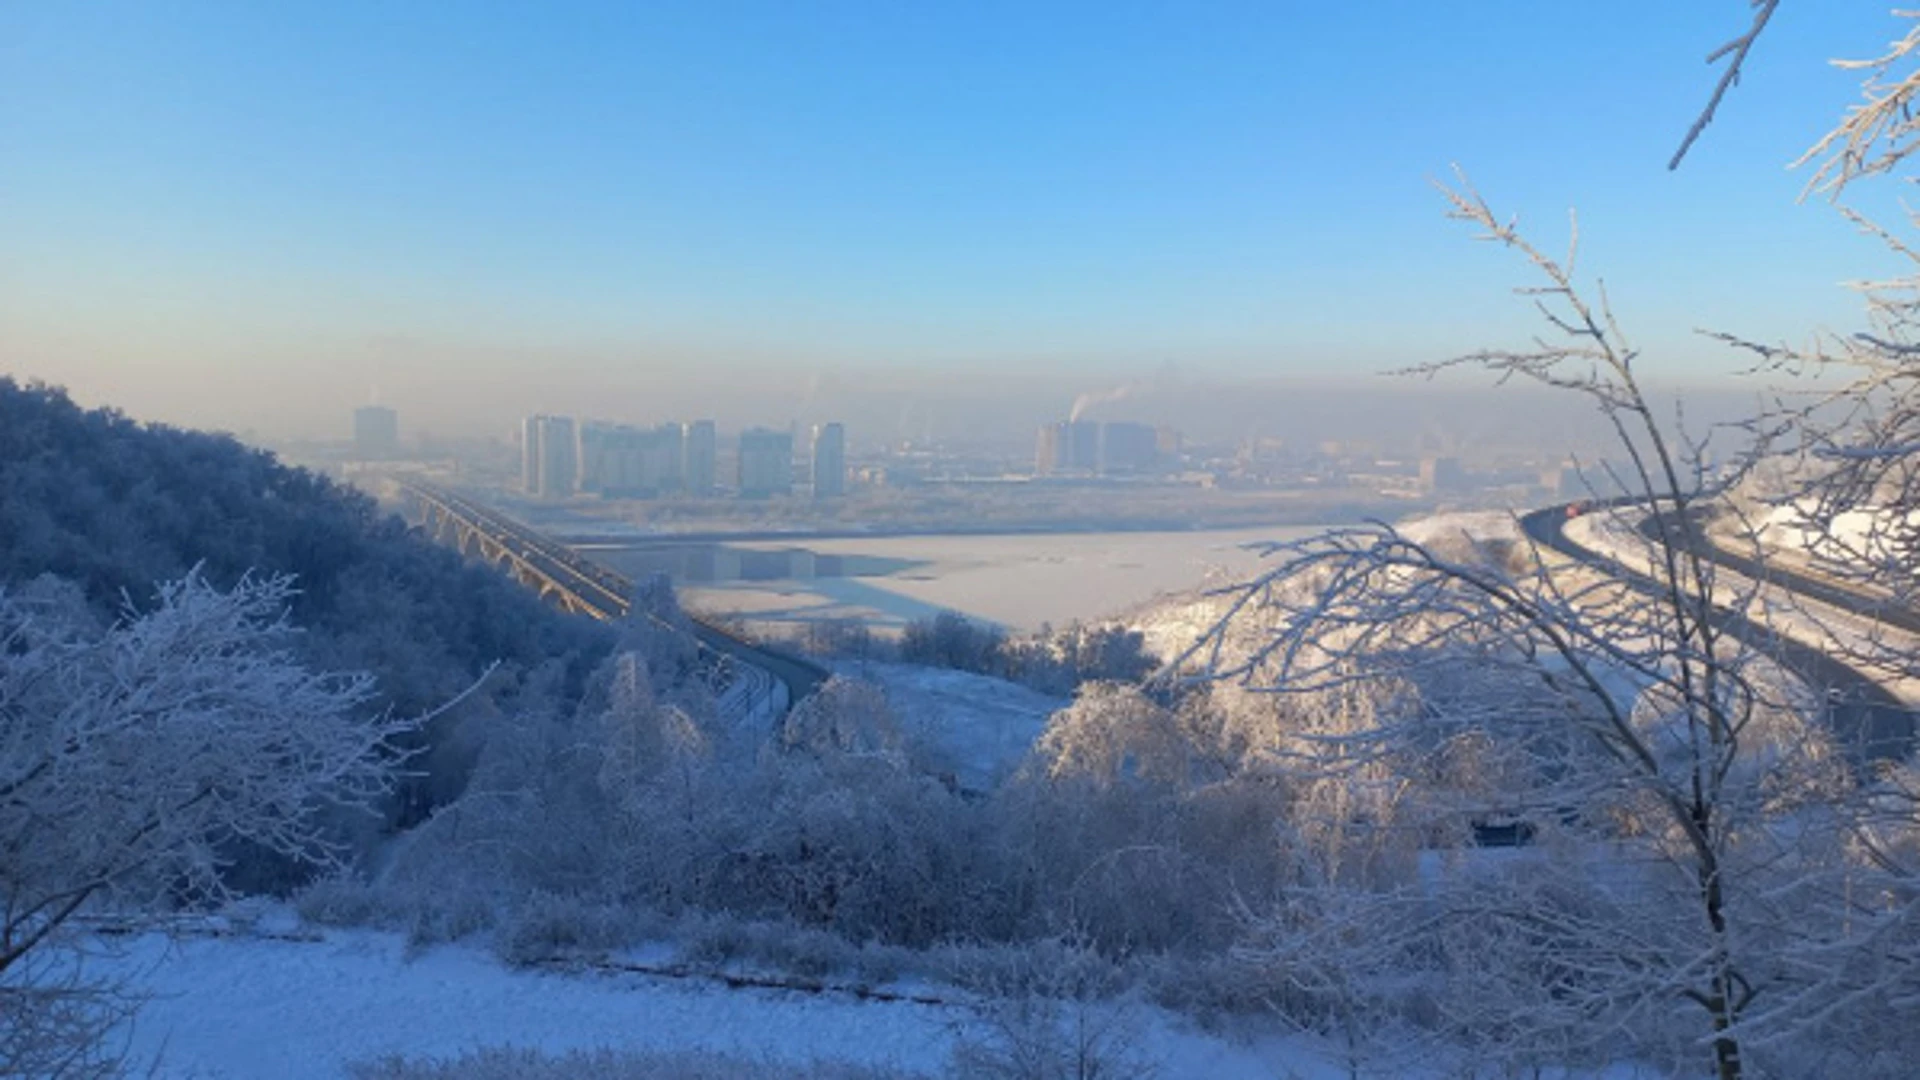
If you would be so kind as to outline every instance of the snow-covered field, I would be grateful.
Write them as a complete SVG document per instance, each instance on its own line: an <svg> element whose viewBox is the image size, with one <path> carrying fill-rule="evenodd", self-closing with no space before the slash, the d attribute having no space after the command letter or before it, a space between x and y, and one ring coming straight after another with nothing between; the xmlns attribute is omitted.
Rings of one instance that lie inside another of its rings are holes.
<svg viewBox="0 0 1920 1080"><path fill-rule="evenodd" d="M717 980L592 971L571 972L512 970L474 946L452 945L411 953L398 935L368 931L328 931L311 939L145 935L117 947L119 955L97 961L92 971L122 976L135 993L150 995L131 1035L128 1059L137 1065L158 1061L154 1075L205 1080L339 1078L352 1062L392 1055L451 1057L479 1047L717 1051L752 1061L860 1063L944 1076L955 1043L975 1017L958 991L931 991L955 1004L863 1000L845 993L731 988ZM1142 1007L1134 1019L1139 1051L1165 1078L1310 1078L1342 1075L1300 1040L1244 1045L1204 1034L1165 1013Z"/></svg>

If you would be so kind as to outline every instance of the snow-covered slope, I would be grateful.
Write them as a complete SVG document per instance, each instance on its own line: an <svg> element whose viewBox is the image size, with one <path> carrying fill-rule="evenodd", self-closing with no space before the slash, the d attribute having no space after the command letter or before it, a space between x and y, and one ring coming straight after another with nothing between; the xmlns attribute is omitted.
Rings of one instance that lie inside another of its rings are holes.
<svg viewBox="0 0 1920 1080"><path fill-rule="evenodd" d="M1249 574L1241 579L1217 578L1201 588L1182 593L1165 595L1118 618L1123 624L1142 633L1149 652L1168 662L1180 656L1224 617L1234 597L1221 592L1252 578ZM1430 544L1465 538L1477 542L1522 542L1524 538L1515 515L1507 511L1446 512L1397 523L1395 527L1411 539ZM1245 612L1235 633L1229 635L1229 653L1234 642L1246 648L1265 640L1266 631L1257 612ZM1284 555L1271 556L1258 570Z"/></svg>
<svg viewBox="0 0 1920 1080"><path fill-rule="evenodd" d="M836 664L837 672L880 685L897 717L930 741L953 766L956 782L970 790L988 790L1019 765L1045 726L1048 717L1069 702L1002 679L960 671L904 664L848 661Z"/></svg>
<svg viewBox="0 0 1920 1080"><path fill-rule="evenodd" d="M1525 540L1517 515L1509 511L1458 511L1431 515L1399 523L1396 527L1406 536L1423 543L1431 543L1449 538L1464 537L1479 542L1503 541L1518 542Z"/></svg>

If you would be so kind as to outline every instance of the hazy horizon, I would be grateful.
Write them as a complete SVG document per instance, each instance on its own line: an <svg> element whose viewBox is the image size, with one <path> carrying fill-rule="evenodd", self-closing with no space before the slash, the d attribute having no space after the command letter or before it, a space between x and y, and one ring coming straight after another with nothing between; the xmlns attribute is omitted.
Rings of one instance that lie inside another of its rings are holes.
<svg viewBox="0 0 1920 1080"><path fill-rule="evenodd" d="M497 434L525 411L782 423L819 383L872 384L904 431L917 397L968 398L956 416L1051 416L1051 401L1172 372L1206 385L1373 380L1374 372L1527 338L1532 316L1509 293L1524 269L1445 220L1429 181L1461 162L1501 211L1517 213L1557 252L1570 204L1582 210L1583 267L1603 272L1650 380L1713 386L1744 361L1693 334L1701 326L1772 339L1854 324L1857 300L1836 284L1874 266L1875 246L1818 203L1795 205L1805 176L1784 170L1856 91L1827 63L1894 29L1882 10L1787 5L1706 140L1677 174L1663 166L1714 77L1702 56L1734 29L1727 11L1640 1L1597 17L1548 4L1166 10L1081 6L911 10L882 5L637 9L589 4L487 17L351 3L289 13L205 5L17 6L0 13L0 369L145 418L287 438L341 437L351 408L375 399L398 407L408 432Z"/></svg>

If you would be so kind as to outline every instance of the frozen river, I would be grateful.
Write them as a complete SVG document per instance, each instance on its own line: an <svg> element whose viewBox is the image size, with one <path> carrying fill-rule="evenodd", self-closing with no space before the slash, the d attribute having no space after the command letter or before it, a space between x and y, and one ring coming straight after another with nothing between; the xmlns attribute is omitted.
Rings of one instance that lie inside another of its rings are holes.
<svg viewBox="0 0 1920 1080"><path fill-rule="evenodd" d="M593 556L632 576L662 571L674 577L689 607L763 623L796 623L846 616L860 617L879 629L897 629L909 621L950 609L1019 630L1120 613L1164 593L1242 578L1256 571L1261 560L1244 546L1256 541L1290 539L1320 531L1318 526L1279 526L1225 531L1142 532L898 537L659 544L644 548L595 551Z"/></svg>

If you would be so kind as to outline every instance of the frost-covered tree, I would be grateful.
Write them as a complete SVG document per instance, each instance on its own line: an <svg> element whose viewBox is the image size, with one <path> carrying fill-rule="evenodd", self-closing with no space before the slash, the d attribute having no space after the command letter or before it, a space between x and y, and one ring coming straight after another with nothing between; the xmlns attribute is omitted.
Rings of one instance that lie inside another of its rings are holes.
<svg viewBox="0 0 1920 1080"><path fill-rule="evenodd" d="M1920 254L1900 225L1879 220L1853 203L1856 194L1874 198L1877 181L1912 182L1909 158L1920 145L1920 122L1914 115L1920 92L1920 12L1895 12L1909 27L1892 44L1865 59L1835 62L1862 75L1862 97L1797 162L1811 170L1807 193L1825 195L1846 220L1879 240L1906 271L1854 283L1866 305L1867 325L1850 333L1822 333L1803 345L1764 343L1725 333L1716 336L1760 358L1767 369L1796 377L1777 415L1798 438L1791 461L1761 494L1774 527L1770 540L1803 547L1825 575L1842 580L1885 607L1912 608L1920 604L1920 335ZM1909 674L1915 669L1907 642L1877 639L1879 656L1860 655ZM1908 210L1907 228L1919 221Z"/></svg>
<svg viewBox="0 0 1920 1080"><path fill-rule="evenodd" d="M1853 283L1865 305L1865 325L1848 333L1819 333L1803 344L1761 342L1728 332L1716 336L1758 358L1764 371L1791 377L1780 405L1766 420L1794 436L1784 464L1746 492L1755 539L1797 552L1793 562L1842 587L1855 614L1835 620L1829 608L1801 612L1803 619L1841 625L1832 649L1856 667L1896 681L1920 675L1920 641L1912 632L1912 612L1920 606L1920 253L1911 234L1920 221L1908 205L1887 198L1886 186L1913 183L1913 153L1920 148L1920 12L1896 10L1892 43L1834 63L1860 77L1860 96L1795 164L1809 171L1807 195L1825 197L1848 223L1879 241L1900 269ZM1847 1055L1852 1070L1898 1074L1917 1051L1909 1011L1920 995L1920 861L1914 848L1920 808L1915 762L1910 756L1867 777L1849 810L1844 859L1807 884L1833 914L1811 933L1797 937L1783 959L1800 978L1761 1000L1749 1026L1754 1040L1812 1039Z"/></svg>
<svg viewBox="0 0 1920 1080"><path fill-rule="evenodd" d="M1850 779L1816 723L1817 701L1786 676L1765 635L1739 631L1722 612L1748 608L1752 589L1723 578L1707 555L1696 510L1727 477L1706 468L1703 444L1674 435L1640 386L1639 359L1604 300L1589 301L1572 263L1545 254L1466 186L1444 189L1452 214L1527 262L1539 281L1523 289L1547 321L1547 333L1523 350L1488 350L1418 370L1475 369L1583 395L1611 425L1624 463L1613 478L1638 499L1631 513L1599 516L1604 537L1626 565L1611 572L1575 565L1525 535L1501 553L1377 525L1271 547L1275 567L1236 593L1230 612L1189 655L1222 678L1339 707L1280 750L1276 763L1304 794L1295 828L1368 856L1359 868L1318 855L1318 887L1375 899L1321 906L1375 914L1385 899L1421 915L1425 943L1395 956L1402 1012L1469 971L1471 955L1440 946L1467 931L1539 942L1542 953L1500 946L1523 966L1470 969L1507 987L1476 1000L1507 1003L1474 1021L1523 1065L1558 1047L1592 1047L1600 1031L1634 1030L1638 1002L1665 1002L1661 1016L1695 1020L1669 1033L1702 1047L1722 1080L1744 1075L1743 1026L1756 997L1796 978L1776 960L1799 915L1797 884L1820 869L1838 834L1833 808ZM1468 841L1491 824L1540 841L1525 888L1448 869L1484 863ZM1570 917L1526 898L1579 893L1575 883L1597 862L1634 875L1642 902ZM1545 983L1583 1007L1544 1009L1527 987L1542 980L1541 963L1567 965ZM1354 843L1354 833L1399 835L1401 844ZM1659 1055L1658 1032L1641 1028L1645 1054ZM1285 903L1270 918L1288 924Z"/></svg>
<svg viewBox="0 0 1920 1080"><path fill-rule="evenodd" d="M95 903L129 914L220 898L228 855L242 844L299 860L325 862L340 854L323 816L331 810L369 808L394 785L397 739L415 725L363 710L372 692L369 676L311 672L290 651L291 628L284 612L293 587L288 577L247 578L225 591L194 574L160 587L155 603L102 629L55 588L0 594L0 994L0 1027L32 1014L46 974L64 970L43 957L75 915Z"/></svg>
<svg viewBox="0 0 1920 1080"><path fill-rule="evenodd" d="M907 760L906 743L899 721L881 688L871 683L836 675L793 709L781 724L781 740L784 747L818 754L865 756L902 764Z"/></svg>
<svg viewBox="0 0 1920 1080"><path fill-rule="evenodd" d="M1186 789L1204 781L1219 759L1212 748L1213 733L1198 729L1210 714L1194 710L1176 710L1152 699L1138 687L1108 681L1083 685L1073 705L1053 715L1034 749L1034 764L1053 779L1074 778L1102 787L1133 782Z"/></svg>

